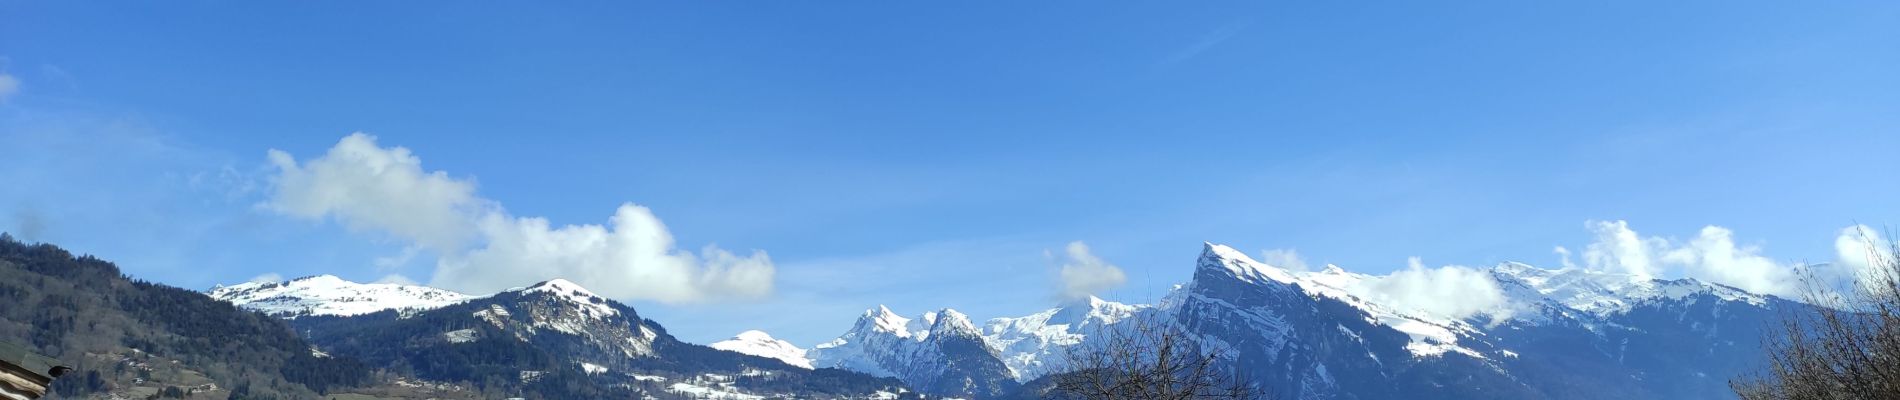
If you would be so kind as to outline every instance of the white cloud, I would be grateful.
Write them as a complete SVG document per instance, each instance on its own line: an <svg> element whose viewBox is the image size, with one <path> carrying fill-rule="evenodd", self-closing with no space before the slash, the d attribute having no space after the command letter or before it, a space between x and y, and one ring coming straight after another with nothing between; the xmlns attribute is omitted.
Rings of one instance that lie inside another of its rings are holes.
<svg viewBox="0 0 1900 400"><path fill-rule="evenodd" d="M1662 257L1666 262L1686 267L1689 276L1708 281L1725 284L1753 292L1789 296L1797 294L1799 280L1794 274L1795 266L1781 264L1760 254L1760 249L1754 246L1738 247L1733 240L1733 232L1728 229L1716 226L1706 226L1685 246L1672 249Z"/></svg>
<svg viewBox="0 0 1900 400"><path fill-rule="evenodd" d="M442 171L426 172L421 168L420 160L404 147L381 148L374 137L360 133L354 133L342 139L323 156L298 164L289 153L273 149L268 152L270 163L278 169L273 183L275 191L266 206L284 214L307 218L331 216L356 230L379 230L437 251L455 251L464 245L480 216L496 212L497 206L474 195L474 182L452 178Z"/></svg>
<svg viewBox="0 0 1900 400"><path fill-rule="evenodd" d="M1262 252L1262 257L1258 260L1272 266L1294 271L1309 271L1310 268L1306 261L1293 249L1270 249Z"/></svg>
<svg viewBox="0 0 1900 400"><path fill-rule="evenodd" d="M1403 305L1433 315L1461 319L1486 313L1499 320L1511 317L1513 308L1508 306L1508 299L1487 272L1463 266L1445 266L1437 268L1426 268L1417 256L1408 260L1408 267L1386 276L1366 280L1352 289L1358 294L1385 304Z"/></svg>
<svg viewBox="0 0 1900 400"><path fill-rule="evenodd" d="M1577 266L1572 259L1572 252L1564 246L1556 246L1552 251L1560 256L1560 265L1566 269L1576 268Z"/></svg>
<svg viewBox="0 0 1900 400"><path fill-rule="evenodd" d="M742 257L709 245L697 255L676 249L671 233L648 209L629 203L619 207L607 226L589 224L554 227L545 219L492 214L479 223L478 229L489 245L464 254L444 258L438 265L431 285L483 293L557 277L576 281L599 293L620 298L640 298L671 302L691 302L728 298L758 298L770 294L774 275L774 265L762 251Z"/></svg>
<svg viewBox="0 0 1900 400"><path fill-rule="evenodd" d="M618 207L608 226L590 224L555 226L543 218L510 216L498 203L476 196L473 181L452 178L442 171L425 172L418 158L402 147L379 147L373 137L359 133L344 138L323 156L299 164L290 154L272 149L269 160L278 168L273 195L265 207L288 215L306 218L333 218L354 229L382 232L439 255L430 285L470 293L487 293L558 277L575 281L598 293L621 300L645 299L671 303L760 298L771 293L776 268L762 251L741 256L709 245L696 254L677 249L669 231L647 208L628 203ZM377 259L378 264L396 264L409 254Z"/></svg>
<svg viewBox="0 0 1900 400"><path fill-rule="evenodd" d="M275 283L284 281L283 277L279 274L275 273L266 273L261 275L254 277L247 281L249 283Z"/></svg>
<svg viewBox="0 0 1900 400"><path fill-rule="evenodd" d="M1088 246L1079 240L1068 244L1065 250L1065 258L1058 272L1061 284L1061 295L1066 299L1080 299L1126 283L1126 275L1120 268L1107 262L1092 254Z"/></svg>
<svg viewBox="0 0 1900 400"><path fill-rule="evenodd" d="M1881 267L1881 260L1893 260L1894 243L1883 238L1879 231L1864 225L1856 225L1842 230L1835 240L1835 246L1837 258L1835 273L1841 278L1858 278L1864 289L1877 289L1888 271Z"/></svg>
<svg viewBox="0 0 1900 400"><path fill-rule="evenodd" d="M10 74L4 72L0 72L0 102L4 102L8 100L19 92L20 82L17 78Z"/></svg>
<svg viewBox="0 0 1900 400"><path fill-rule="evenodd" d="M1590 269L1624 273L1643 278L1653 278L1659 271L1653 255L1659 253L1659 249L1666 247L1668 242L1660 238L1645 239L1629 228L1626 221L1593 221L1586 223L1596 236L1596 240L1585 248L1583 257Z"/></svg>
<svg viewBox="0 0 1900 400"><path fill-rule="evenodd" d="M1658 278L1678 275L1736 287L1752 292L1789 297L1799 294L1800 282L1795 272L1798 265L1781 263L1762 255L1757 246L1737 246L1732 230L1718 226L1706 226L1699 231L1697 236L1684 243L1654 236L1646 237L1631 229L1626 221L1593 221L1586 224L1595 233L1596 241L1587 246L1584 255L1586 267L1594 270L1623 273L1642 278ZM1568 253L1560 249L1558 253L1567 259Z"/></svg>

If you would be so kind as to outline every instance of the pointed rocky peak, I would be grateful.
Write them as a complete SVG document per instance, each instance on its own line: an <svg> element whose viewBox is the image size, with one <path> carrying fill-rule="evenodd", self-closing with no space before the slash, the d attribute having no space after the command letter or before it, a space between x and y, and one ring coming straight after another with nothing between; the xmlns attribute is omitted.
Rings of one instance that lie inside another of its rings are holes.
<svg viewBox="0 0 1900 400"><path fill-rule="evenodd" d="M1323 274L1330 274L1334 275L1343 274L1349 273L1341 267L1337 265L1333 264L1327 264L1325 268L1320 272Z"/></svg>
<svg viewBox="0 0 1900 400"><path fill-rule="evenodd" d="M1287 271L1261 263L1251 258L1242 252L1225 245L1204 242L1204 249L1198 260L1195 280L1212 279L1235 279L1252 283L1263 283L1271 281L1290 283L1298 280Z"/></svg>
<svg viewBox="0 0 1900 400"><path fill-rule="evenodd" d="M854 331L866 331L887 333L905 337L909 337L909 331L906 327L912 320L903 317L883 305L880 305L874 309L867 309L859 320Z"/></svg>
<svg viewBox="0 0 1900 400"><path fill-rule="evenodd" d="M935 318L929 329L930 337L944 337L948 335L959 337L980 337L981 333L970 320L968 316L953 309L946 308L935 313Z"/></svg>

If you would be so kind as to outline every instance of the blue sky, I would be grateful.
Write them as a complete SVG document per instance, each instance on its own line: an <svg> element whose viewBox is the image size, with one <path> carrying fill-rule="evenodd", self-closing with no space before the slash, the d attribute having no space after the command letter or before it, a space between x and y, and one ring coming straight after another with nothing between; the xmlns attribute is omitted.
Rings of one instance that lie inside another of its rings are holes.
<svg viewBox="0 0 1900 400"><path fill-rule="evenodd" d="M647 207L687 253L710 244L742 255L762 249L776 270L770 295L745 301L667 303L632 298L634 305L688 340L705 342L757 327L807 347L843 331L862 309L884 303L905 314L952 306L979 318L1025 314L1054 304L1065 245L1083 240L1093 255L1126 271L1126 284L1099 291L1111 300L1150 301L1186 278L1204 240L1254 252L1293 248L1313 266L1331 262L1370 274L1402 269L1413 255L1432 265L1486 265L1510 259L1557 267L1556 245L1579 251L1597 239L1587 221L1623 221L1642 234L1688 242L1707 224L1731 229L1737 242L1781 262L1831 262L1843 226L1900 224L1894 157L1900 145L1900 5L1882 2L1684 2L1391 4L1366 8L1314 3L893 2L809 3L725 2L544 4L175 2L138 4L0 1L0 179L0 230L116 260L134 277L199 289L273 273L286 277L330 273L365 282L393 273L428 283L441 255L427 249L392 267L413 241L336 217L302 218L272 207L278 173L265 154L275 148L305 163L357 131L375 136L379 148L407 147L427 171L442 171L515 217L542 217L554 225L605 224L623 202Z"/></svg>

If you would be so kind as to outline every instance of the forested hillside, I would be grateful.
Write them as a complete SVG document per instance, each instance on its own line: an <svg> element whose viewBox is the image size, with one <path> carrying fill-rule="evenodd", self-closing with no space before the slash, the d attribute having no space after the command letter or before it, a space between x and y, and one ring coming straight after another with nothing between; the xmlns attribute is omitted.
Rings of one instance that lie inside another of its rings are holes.
<svg viewBox="0 0 1900 400"><path fill-rule="evenodd" d="M367 384L373 380L372 372L351 359L312 355L311 348L282 322L188 290L135 280L124 276L113 263L88 256L76 256L52 244L26 244L0 232L0 305L0 339L27 345L76 369L55 382L51 398L103 397L113 394L129 397L268 399L314 398L336 389Z"/></svg>
<svg viewBox="0 0 1900 400"><path fill-rule="evenodd" d="M801 398L914 397L897 380L834 369L806 370L771 359L723 351L677 341L655 322L638 317L632 308L598 299L582 305L548 293L508 293L400 320L391 310L353 318L311 317L296 321L325 346L315 347L284 321L192 291L130 279L112 263L88 256L76 256L51 244L26 244L0 232L0 309L0 339L26 345L76 370L55 381L51 398L217 399L406 398L525 398L529 399L746 397L756 393L790 394ZM558 315L572 316L574 306L611 307L619 317L594 320L586 336L639 334L637 353L608 353L577 335L529 335L536 330L577 323L542 319ZM470 310L506 307L522 313L508 324L492 325ZM441 339L448 330L483 338L468 342Z"/></svg>

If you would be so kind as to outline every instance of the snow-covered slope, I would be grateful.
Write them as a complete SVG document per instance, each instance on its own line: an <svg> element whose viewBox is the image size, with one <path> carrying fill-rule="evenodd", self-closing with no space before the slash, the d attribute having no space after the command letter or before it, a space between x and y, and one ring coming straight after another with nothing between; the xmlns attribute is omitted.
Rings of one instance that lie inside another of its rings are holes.
<svg viewBox="0 0 1900 400"><path fill-rule="evenodd" d="M1067 368L1065 351L1071 346L1082 343L1087 337L1100 333L1107 327L1151 308L1147 306L1122 304L1090 296L1083 299L1069 301L1056 308L1021 317L991 319L986 324L984 337L991 346L999 350L999 355L1020 381L1032 380L1054 372L1061 372Z"/></svg>
<svg viewBox="0 0 1900 400"><path fill-rule="evenodd" d="M546 398L718 398L761 399L774 398L857 399L907 391L898 380L834 370L817 370L763 357L682 342L669 334L658 322L644 318L632 307L591 292L575 282L557 279L416 313L404 318L381 313L339 318L299 318L288 323L329 354L357 358L381 367L401 366L415 372L418 378L441 381L486 382L483 387L533 391ZM797 349L762 334L741 334L742 340Z"/></svg>
<svg viewBox="0 0 1900 400"><path fill-rule="evenodd" d="M810 360L806 358L807 351L786 341L774 338L765 332L757 330L748 330L737 335L732 338L710 344L712 348L781 360L791 365L809 369L813 367Z"/></svg>
<svg viewBox="0 0 1900 400"><path fill-rule="evenodd" d="M661 336L655 324L633 313L632 309L595 294L575 283L562 279L554 279L524 288L510 289L484 299L488 306L471 314L523 342L537 343L543 346L557 345L573 349L570 353L580 354L593 350L603 350L614 356L630 358L648 357L654 354L654 344ZM610 361L622 361L603 357L593 361L600 365L610 365Z"/></svg>
<svg viewBox="0 0 1900 400"><path fill-rule="evenodd" d="M1507 262L1494 267L1491 272L1502 286L1529 288L1528 292L1518 292L1514 299L1522 302L1551 301L1571 309L1599 316L1607 316L1629 312L1633 306L1661 301L1681 300L1694 295L1705 294L1725 300L1758 305L1767 303L1767 296L1745 292L1741 289L1689 279L1664 280L1644 278L1626 274L1572 268L1547 270L1521 263Z"/></svg>
<svg viewBox="0 0 1900 400"><path fill-rule="evenodd" d="M1309 297L1323 297L1344 303L1367 314L1367 322L1385 326L1406 334L1412 340L1404 347L1416 356L1435 356L1452 351L1479 358L1485 357L1467 346L1459 345L1460 338L1469 338L1477 334L1477 329L1469 323L1460 319L1424 313L1402 304L1383 304L1359 295L1360 283L1376 277L1348 272L1334 266L1315 272L1297 272L1259 262L1228 246L1210 243L1205 243L1195 280L1185 290L1177 292L1170 297L1194 296L1194 285L1223 277L1256 286L1295 288Z"/></svg>
<svg viewBox="0 0 1900 400"><path fill-rule="evenodd" d="M410 311L432 309L469 300L471 296L450 291L421 286L381 283L355 283L330 275L318 275L281 282L255 282L217 287L208 292L211 297L230 302L239 307L282 318L293 318L301 316L352 316L393 309Z"/></svg>

